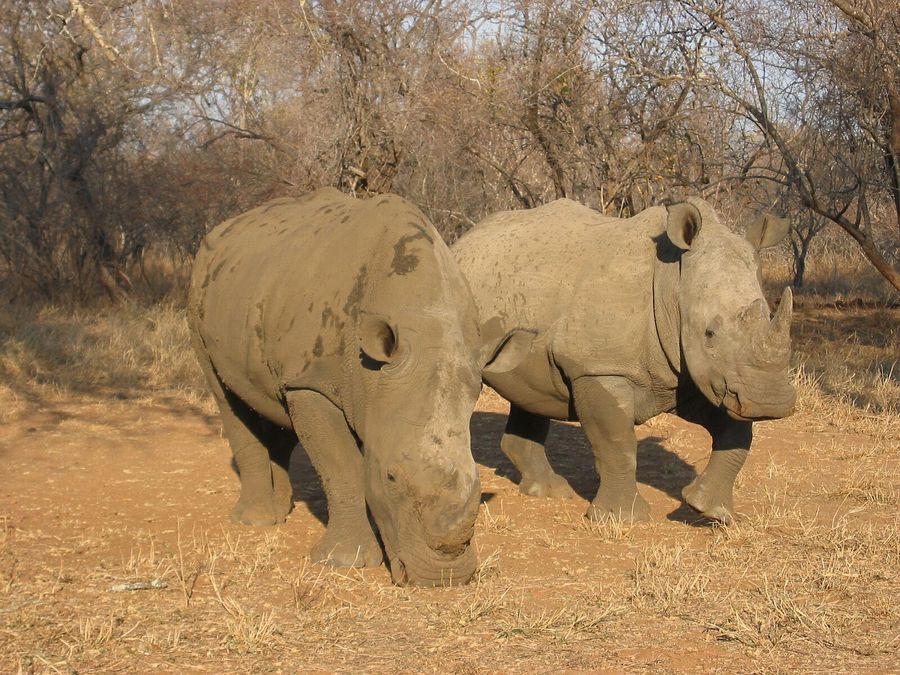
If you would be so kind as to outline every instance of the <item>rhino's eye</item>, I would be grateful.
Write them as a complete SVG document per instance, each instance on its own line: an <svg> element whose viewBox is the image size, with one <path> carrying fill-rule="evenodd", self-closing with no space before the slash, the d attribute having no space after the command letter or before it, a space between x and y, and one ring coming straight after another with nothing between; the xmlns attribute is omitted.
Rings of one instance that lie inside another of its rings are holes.
<svg viewBox="0 0 900 675"><path fill-rule="evenodd" d="M712 339L715 335L715 331L711 329L706 329L705 333L705 337L708 339Z"/></svg>
<svg viewBox="0 0 900 675"><path fill-rule="evenodd" d="M386 477L387 481L394 483L396 482L396 478L393 473L387 472Z"/></svg>

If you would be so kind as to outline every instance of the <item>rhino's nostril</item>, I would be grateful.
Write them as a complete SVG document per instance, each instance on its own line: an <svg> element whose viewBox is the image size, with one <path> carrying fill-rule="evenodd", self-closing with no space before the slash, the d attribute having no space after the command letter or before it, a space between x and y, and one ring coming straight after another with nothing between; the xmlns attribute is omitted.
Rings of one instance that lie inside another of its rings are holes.
<svg viewBox="0 0 900 675"><path fill-rule="evenodd" d="M468 543L463 543L461 544L441 544L436 547L436 550L448 556L458 557L464 554L468 547Z"/></svg>

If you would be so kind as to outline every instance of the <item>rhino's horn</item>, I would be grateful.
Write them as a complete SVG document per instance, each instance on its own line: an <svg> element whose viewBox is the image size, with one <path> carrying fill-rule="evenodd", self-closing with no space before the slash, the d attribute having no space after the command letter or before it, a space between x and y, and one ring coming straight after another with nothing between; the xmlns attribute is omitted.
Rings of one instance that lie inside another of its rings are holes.
<svg viewBox="0 0 900 675"><path fill-rule="evenodd" d="M772 347L780 350L789 349L790 343L790 327L792 319L792 291L790 287L786 287L783 292L778 308L771 322L770 327L769 342Z"/></svg>

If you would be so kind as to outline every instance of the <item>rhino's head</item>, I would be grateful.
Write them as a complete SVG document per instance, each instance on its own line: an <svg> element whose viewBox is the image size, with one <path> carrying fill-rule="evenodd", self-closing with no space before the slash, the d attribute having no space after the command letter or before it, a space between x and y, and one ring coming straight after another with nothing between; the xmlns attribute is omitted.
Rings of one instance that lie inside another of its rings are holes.
<svg viewBox="0 0 900 675"><path fill-rule="evenodd" d="M359 320L360 362L357 400L354 406L355 426L364 450L366 501L377 525L389 560L393 579L400 584L438 585L466 582L472 575L478 562L470 545L481 495L477 469L471 454L469 421L481 388L481 367L501 372L514 368L529 349L533 335L516 332L482 349L473 307L436 312L418 310L393 314L367 313Z"/></svg>
<svg viewBox="0 0 900 675"><path fill-rule="evenodd" d="M772 318L762 292L758 259L759 249L779 243L788 232L788 221L764 216L748 228L746 238L738 236L720 223L711 207L700 199L668 206L667 235L682 251L678 304L681 320L681 344L689 375L702 393L713 403L722 406L733 418L747 420L779 418L789 415L793 410L796 394L788 373L790 355L791 291L786 287L776 314Z"/></svg>

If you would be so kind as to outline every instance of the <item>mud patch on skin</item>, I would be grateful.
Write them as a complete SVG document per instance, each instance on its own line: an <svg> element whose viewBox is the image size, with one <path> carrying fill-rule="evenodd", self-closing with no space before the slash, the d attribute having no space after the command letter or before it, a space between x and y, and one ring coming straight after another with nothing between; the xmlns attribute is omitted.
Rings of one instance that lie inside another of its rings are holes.
<svg viewBox="0 0 900 675"><path fill-rule="evenodd" d="M321 357L324 352L324 345L323 340L321 335L318 335L315 342L313 349L313 355L317 357Z"/></svg>
<svg viewBox="0 0 900 675"><path fill-rule="evenodd" d="M228 260L223 260L218 263L211 273L210 280L215 281L217 277ZM204 286L207 285L205 281Z"/></svg>
<svg viewBox="0 0 900 675"><path fill-rule="evenodd" d="M343 310L346 314L355 319L358 315L359 311L359 305L362 299L368 274L367 266L363 265L358 272L354 285L350 292L344 305Z"/></svg>
<svg viewBox="0 0 900 675"><path fill-rule="evenodd" d="M417 230L420 234L424 236L431 245L434 241L433 239L423 224L419 222L410 220L407 224L411 227Z"/></svg>
<svg viewBox="0 0 900 675"><path fill-rule="evenodd" d="M219 236L220 239L227 236L231 230L245 220L248 216L245 214L235 218L233 221L224 228Z"/></svg>
<svg viewBox="0 0 900 675"><path fill-rule="evenodd" d="M335 320L335 315L330 306L326 305L322 312L321 319L321 325L323 328L329 326L329 323L333 324Z"/></svg>
<svg viewBox="0 0 900 675"><path fill-rule="evenodd" d="M409 243L418 239L430 239L426 234L419 232L418 234L405 236L398 240L394 246L394 256L391 265L391 274L404 275L411 273L417 268L419 261L418 256L413 253L407 253L406 248Z"/></svg>

